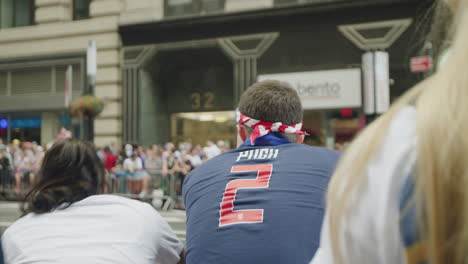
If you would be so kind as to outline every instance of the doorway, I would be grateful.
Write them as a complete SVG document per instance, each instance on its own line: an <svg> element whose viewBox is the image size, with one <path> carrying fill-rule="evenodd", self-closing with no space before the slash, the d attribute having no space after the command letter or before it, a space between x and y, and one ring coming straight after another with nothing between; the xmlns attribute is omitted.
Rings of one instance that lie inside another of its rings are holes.
<svg viewBox="0 0 468 264"><path fill-rule="evenodd" d="M208 140L215 142L221 141L229 147L227 148L232 148L236 146L235 117L235 111L219 111L217 112L198 112L176 113L171 115L171 141L177 144L182 143L190 143L195 146L196 145L204 146Z"/></svg>

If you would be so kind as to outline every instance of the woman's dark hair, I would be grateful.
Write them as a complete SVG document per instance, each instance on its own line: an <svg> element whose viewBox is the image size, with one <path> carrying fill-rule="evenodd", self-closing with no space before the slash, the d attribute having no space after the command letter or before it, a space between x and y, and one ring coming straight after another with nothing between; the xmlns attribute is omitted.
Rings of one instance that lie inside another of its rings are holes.
<svg viewBox="0 0 468 264"><path fill-rule="evenodd" d="M26 214L31 212L39 214L50 212L62 205L69 206L74 203L101 192L103 184L104 172L103 166L96 153L95 149L91 144L75 139L67 139L55 143L45 154L39 173L39 180L25 198L22 211Z"/></svg>

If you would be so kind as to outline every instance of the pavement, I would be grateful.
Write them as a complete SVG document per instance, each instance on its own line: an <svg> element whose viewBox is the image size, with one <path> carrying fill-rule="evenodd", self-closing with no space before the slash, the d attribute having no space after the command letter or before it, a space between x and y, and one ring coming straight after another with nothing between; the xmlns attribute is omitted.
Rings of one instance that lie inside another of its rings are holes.
<svg viewBox="0 0 468 264"><path fill-rule="evenodd" d="M159 211L162 217L167 221L181 241L185 244L186 232L186 225L185 220L186 218L185 211L181 210L170 210L166 211ZM20 208L21 204L18 202L8 202L0 201L0 234L9 226L21 216Z"/></svg>

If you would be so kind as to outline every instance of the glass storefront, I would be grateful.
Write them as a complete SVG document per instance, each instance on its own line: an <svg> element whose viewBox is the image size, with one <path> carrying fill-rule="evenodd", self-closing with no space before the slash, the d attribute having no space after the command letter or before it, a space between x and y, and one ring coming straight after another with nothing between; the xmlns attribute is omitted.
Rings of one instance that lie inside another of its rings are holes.
<svg viewBox="0 0 468 264"><path fill-rule="evenodd" d="M172 114L171 119L171 141L175 143L187 143L205 145L207 140L228 142L231 147L236 147L236 132L235 111L220 111L218 112L193 112ZM304 111L304 120L303 124L304 130L308 135L303 143L313 146L325 147L341 151L345 149L357 134L365 125L363 118L350 110L345 111L331 110L308 110ZM346 114L351 111L351 115Z"/></svg>
<svg viewBox="0 0 468 264"><path fill-rule="evenodd" d="M303 129L308 135L305 139L304 143L313 146L325 147L341 151L345 149L358 133L361 129L365 127L365 120L363 116L358 116L355 110L347 109L339 110L308 110L304 111L304 116Z"/></svg>
<svg viewBox="0 0 468 264"><path fill-rule="evenodd" d="M71 131L75 137L79 138L80 134L81 124L80 120L75 120L66 113L64 112L42 112L34 113L28 112L26 113L13 113L0 115L0 138L3 143L9 143L16 139L22 142L28 141L31 142L36 142L40 144L46 144L54 140L61 128L64 127Z"/></svg>
<svg viewBox="0 0 468 264"><path fill-rule="evenodd" d="M1 116L0 114L0 143L6 143L8 140L7 135L8 137L8 118L5 116Z"/></svg>
<svg viewBox="0 0 468 264"><path fill-rule="evenodd" d="M0 116L0 137L4 143L10 142L15 139L22 141L32 141L41 142L41 126L42 120L41 116L33 115L18 115L10 114Z"/></svg>
<svg viewBox="0 0 468 264"><path fill-rule="evenodd" d="M13 139L17 139L22 142L26 141L37 142L41 142L41 134L42 120L41 116L31 116L14 116L10 117L9 123L10 129L10 137L13 141Z"/></svg>
<svg viewBox="0 0 468 264"><path fill-rule="evenodd" d="M172 114L171 121L171 136L172 142L177 143L185 142L194 145L198 144L204 146L207 140L211 140L215 142L219 141L223 141L227 143L232 147L236 147L236 136L235 115L235 111L221 111L217 112L193 112Z"/></svg>

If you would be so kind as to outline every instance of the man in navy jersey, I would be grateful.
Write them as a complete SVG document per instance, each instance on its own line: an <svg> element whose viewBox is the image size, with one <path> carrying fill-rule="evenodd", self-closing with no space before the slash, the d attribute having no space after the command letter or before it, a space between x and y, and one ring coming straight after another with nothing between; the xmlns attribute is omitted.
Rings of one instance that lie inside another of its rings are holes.
<svg viewBox="0 0 468 264"><path fill-rule="evenodd" d="M237 263L241 264L258 263L278 264L291 263L307 263L312 259L319 244L321 226L324 214L324 201L328 183L339 157L337 152L326 149L301 145L305 134L301 131L303 113L298 93L286 83L275 81L262 81L248 88L241 98L237 115L238 135L244 143L236 149L222 154L210 160L190 173L185 180L183 193L187 214L187 245L186 260L188 264L224 264Z"/></svg>

